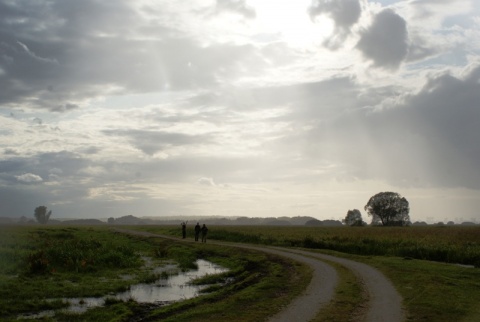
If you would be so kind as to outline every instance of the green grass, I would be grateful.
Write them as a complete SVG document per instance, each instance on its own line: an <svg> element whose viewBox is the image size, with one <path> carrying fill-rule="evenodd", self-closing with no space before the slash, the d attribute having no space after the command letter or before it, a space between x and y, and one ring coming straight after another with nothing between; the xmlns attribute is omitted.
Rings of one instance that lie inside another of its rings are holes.
<svg viewBox="0 0 480 322"><path fill-rule="evenodd" d="M480 271L478 267L480 259L480 227L301 227L230 226L209 227L209 238L227 241L293 247L298 247L351 259L369 264L381 270L393 283L404 299L404 305L407 311L409 321L459 321L466 322L480 321ZM333 303L316 319L320 321L330 321L345 320L345 311L360 309L362 304L354 301L358 298L359 284L343 269L337 266L337 271L342 277ZM178 232L172 227L155 228L151 227L142 227L150 231L173 235ZM476 268L462 267L451 263L460 263L478 266Z"/></svg>
<svg viewBox="0 0 480 322"><path fill-rule="evenodd" d="M59 308L66 305L62 300L47 301L52 298L102 296L114 292L124 291L132 284L154 279L151 270L142 266L141 256L152 257L156 265L174 261L183 269L193 268L195 260L202 258L229 268L229 272L215 278L217 283L228 280L229 284L213 287L203 296L164 307L138 304L134 301L123 302L110 299L105 306L92 309L81 315L57 312L54 318L44 317L44 321L125 321L134 316L156 320L195 321L210 320L213 315L222 321L224 316L237 321L254 321L263 320L272 313L279 310L304 289L312 275L307 267L280 257L253 251L238 251L229 247L179 242L157 238L138 237L115 232L106 227L81 227L35 226L27 227L1 226L0 231L0 317L1 321L15 321L18 314ZM122 279L123 274L131 276L130 280ZM254 308L247 311L245 307Z"/></svg>
<svg viewBox="0 0 480 322"><path fill-rule="evenodd" d="M312 322L335 321L354 321L353 317L360 316L365 308L366 297L359 282L354 274L343 266L333 262L326 261L335 268L339 277L339 280L335 296L331 302L326 307L322 309L312 321Z"/></svg>
<svg viewBox="0 0 480 322"><path fill-rule="evenodd" d="M8 316L15 313L35 311L58 308L66 305L61 301L47 302L48 298L99 296L112 292L126 290L129 284L147 279L152 273L141 269L143 262L140 257L141 252L146 254L150 251L145 242L137 241L135 251L132 246L132 238L121 234L106 233L105 229L89 228L70 228L46 227L38 228L9 226L0 228L0 298L0 316ZM133 281L125 281L120 275L134 275Z"/></svg>
<svg viewBox="0 0 480 322"><path fill-rule="evenodd" d="M155 311L150 316L153 320L171 321L262 321L272 314L279 311L306 287L312 272L307 267L276 256L246 250L241 252L249 258L233 272L236 282L226 286L209 295L169 306Z"/></svg>
<svg viewBox="0 0 480 322"><path fill-rule="evenodd" d="M480 267L480 226L463 227L459 226L427 227L313 227L291 226L272 227L258 226L220 226L210 230L209 235L211 239L291 247L298 247L333 250L352 254L408 257L419 259L452 263L458 263ZM164 231L169 234L169 227Z"/></svg>
<svg viewBox="0 0 480 322"><path fill-rule="evenodd" d="M24 227L2 226L0 232L0 320L16 320L16 314L58 308L64 305L61 301L47 302L46 298L96 296L127 289L130 284L153 279L151 272L143 267L139 256L150 256L157 263L173 260L181 264L182 269L189 269L197 258L207 259L230 269L228 273L215 277L207 277L201 282L216 282L203 296L164 307L150 307L131 301L125 303L110 299L105 307L93 309L82 315L58 313L51 321L125 321L134 316L152 320L173 321L259 321L279 310L304 289L312 273L308 267L283 258L253 251L239 251L231 247L131 236L111 231L106 227L56 227L40 226ZM408 321L480 321L480 269L460 267L446 262L477 263L480 232L478 227L298 227L212 227L209 231L209 239L303 248L347 258L366 263L379 269L392 281L404 299ZM342 321L361 313L364 300L361 287L353 274L340 265L331 263L341 277L333 300L314 321ZM136 226L131 228L178 236L181 232L178 227ZM125 282L119 275L132 275L133 279ZM229 277L233 282L219 287Z"/></svg>
<svg viewBox="0 0 480 322"><path fill-rule="evenodd" d="M466 268L449 264L420 260L409 260L398 258L374 257L363 260L381 270L391 279L404 299L404 303L408 310L410 319L417 321L480 321L480 269Z"/></svg>

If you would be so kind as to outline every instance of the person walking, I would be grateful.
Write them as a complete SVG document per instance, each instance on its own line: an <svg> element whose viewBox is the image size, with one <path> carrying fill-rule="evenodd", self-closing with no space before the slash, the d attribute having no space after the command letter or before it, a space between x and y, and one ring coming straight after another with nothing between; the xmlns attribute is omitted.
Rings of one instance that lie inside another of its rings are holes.
<svg viewBox="0 0 480 322"><path fill-rule="evenodd" d="M185 239L186 237L186 226L187 222L183 222L181 223L182 231L182 238Z"/></svg>
<svg viewBox="0 0 480 322"><path fill-rule="evenodd" d="M199 223L197 221L197 223L194 230L195 232L195 241L198 242L200 233L201 232L201 228Z"/></svg>
<svg viewBox="0 0 480 322"><path fill-rule="evenodd" d="M206 241L208 229L204 223L201 229L201 234L202 242L205 243L206 243Z"/></svg>

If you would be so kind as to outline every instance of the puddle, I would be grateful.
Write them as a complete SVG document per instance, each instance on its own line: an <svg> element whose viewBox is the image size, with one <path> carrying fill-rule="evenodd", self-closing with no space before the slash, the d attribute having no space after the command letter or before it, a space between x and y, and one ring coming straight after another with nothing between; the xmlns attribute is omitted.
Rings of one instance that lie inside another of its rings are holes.
<svg viewBox="0 0 480 322"><path fill-rule="evenodd" d="M169 276L168 279L160 279L152 283L145 283L132 285L128 291L101 297L72 298L62 299L71 305L62 311L77 313L83 313L91 308L103 306L106 299L115 299L125 301L132 299L139 303L145 303L168 304L181 300L189 299L199 295L199 291L208 286L206 285L188 285L194 279L208 275L220 274L228 270L210 262L203 260L197 260L198 270L180 272L176 275ZM21 315L17 319L35 319L46 316L52 316L53 311L46 311L35 314ZM176 267L175 265L169 265L167 269L172 269ZM165 271L165 267L159 270Z"/></svg>
<svg viewBox="0 0 480 322"><path fill-rule="evenodd" d="M189 282L194 279L210 274L210 275L223 273L227 270L204 260L197 260L198 270L183 272L177 275L171 276L167 279L162 279L158 280L153 284L139 284L131 286L129 290L125 292L116 295L115 298L125 301L129 299L132 299L140 303L171 302L195 297L204 286L189 285Z"/></svg>

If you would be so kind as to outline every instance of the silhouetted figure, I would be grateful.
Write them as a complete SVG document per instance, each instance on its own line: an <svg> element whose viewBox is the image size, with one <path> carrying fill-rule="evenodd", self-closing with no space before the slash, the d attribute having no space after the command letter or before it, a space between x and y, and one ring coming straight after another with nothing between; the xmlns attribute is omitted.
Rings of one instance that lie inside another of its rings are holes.
<svg viewBox="0 0 480 322"><path fill-rule="evenodd" d="M186 222L182 222L181 224L182 228L182 238L185 239L186 237L186 224L187 224Z"/></svg>
<svg viewBox="0 0 480 322"><path fill-rule="evenodd" d="M198 242L201 229L201 228L198 222L197 223L195 227L195 241L197 241Z"/></svg>
<svg viewBox="0 0 480 322"><path fill-rule="evenodd" d="M201 234L202 242L205 243L206 243L206 241L208 229L204 223L201 229Z"/></svg>

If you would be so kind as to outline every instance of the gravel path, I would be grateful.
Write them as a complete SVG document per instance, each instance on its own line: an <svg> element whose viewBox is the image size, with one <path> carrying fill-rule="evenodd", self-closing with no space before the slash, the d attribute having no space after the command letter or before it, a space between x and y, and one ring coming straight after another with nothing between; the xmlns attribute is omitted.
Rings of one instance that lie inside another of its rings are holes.
<svg viewBox="0 0 480 322"><path fill-rule="evenodd" d="M405 313L402 307L402 299L390 281L378 270L365 264L342 258L313 252L279 247L254 246L243 244L209 241L210 244L217 244L257 250L290 258L308 265L313 268L313 277L306 290L283 310L271 318L269 322L311 321L321 309L333 298L338 278L335 269L323 261L328 260L342 265L353 272L361 282L366 293L365 297L368 301L365 312L351 319L355 321L380 322L400 322L405 320ZM115 229L120 232L155 237L159 237L177 240L184 240L175 237L131 230Z"/></svg>
<svg viewBox="0 0 480 322"><path fill-rule="evenodd" d="M226 245L260 251L286 257L306 264L313 268L313 274L312 279L303 293L292 302L283 310L269 319L269 322L291 322L310 321L317 315L318 311L330 302L334 295L336 285L338 281L338 277L335 269L331 266L320 260L299 253L291 252L288 249L260 247L241 244L229 243L224 243L218 242L218 244Z"/></svg>
<svg viewBox="0 0 480 322"><path fill-rule="evenodd" d="M367 294L368 304L364 320L370 322L400 322L405 320L405 313L402 307L402 298L398 293L391 282L378 270L368 265L350 260L329 255L299 250L291 250L293 253L320 259L327 260L340 264L352 271L362 283Z"/></svg>

